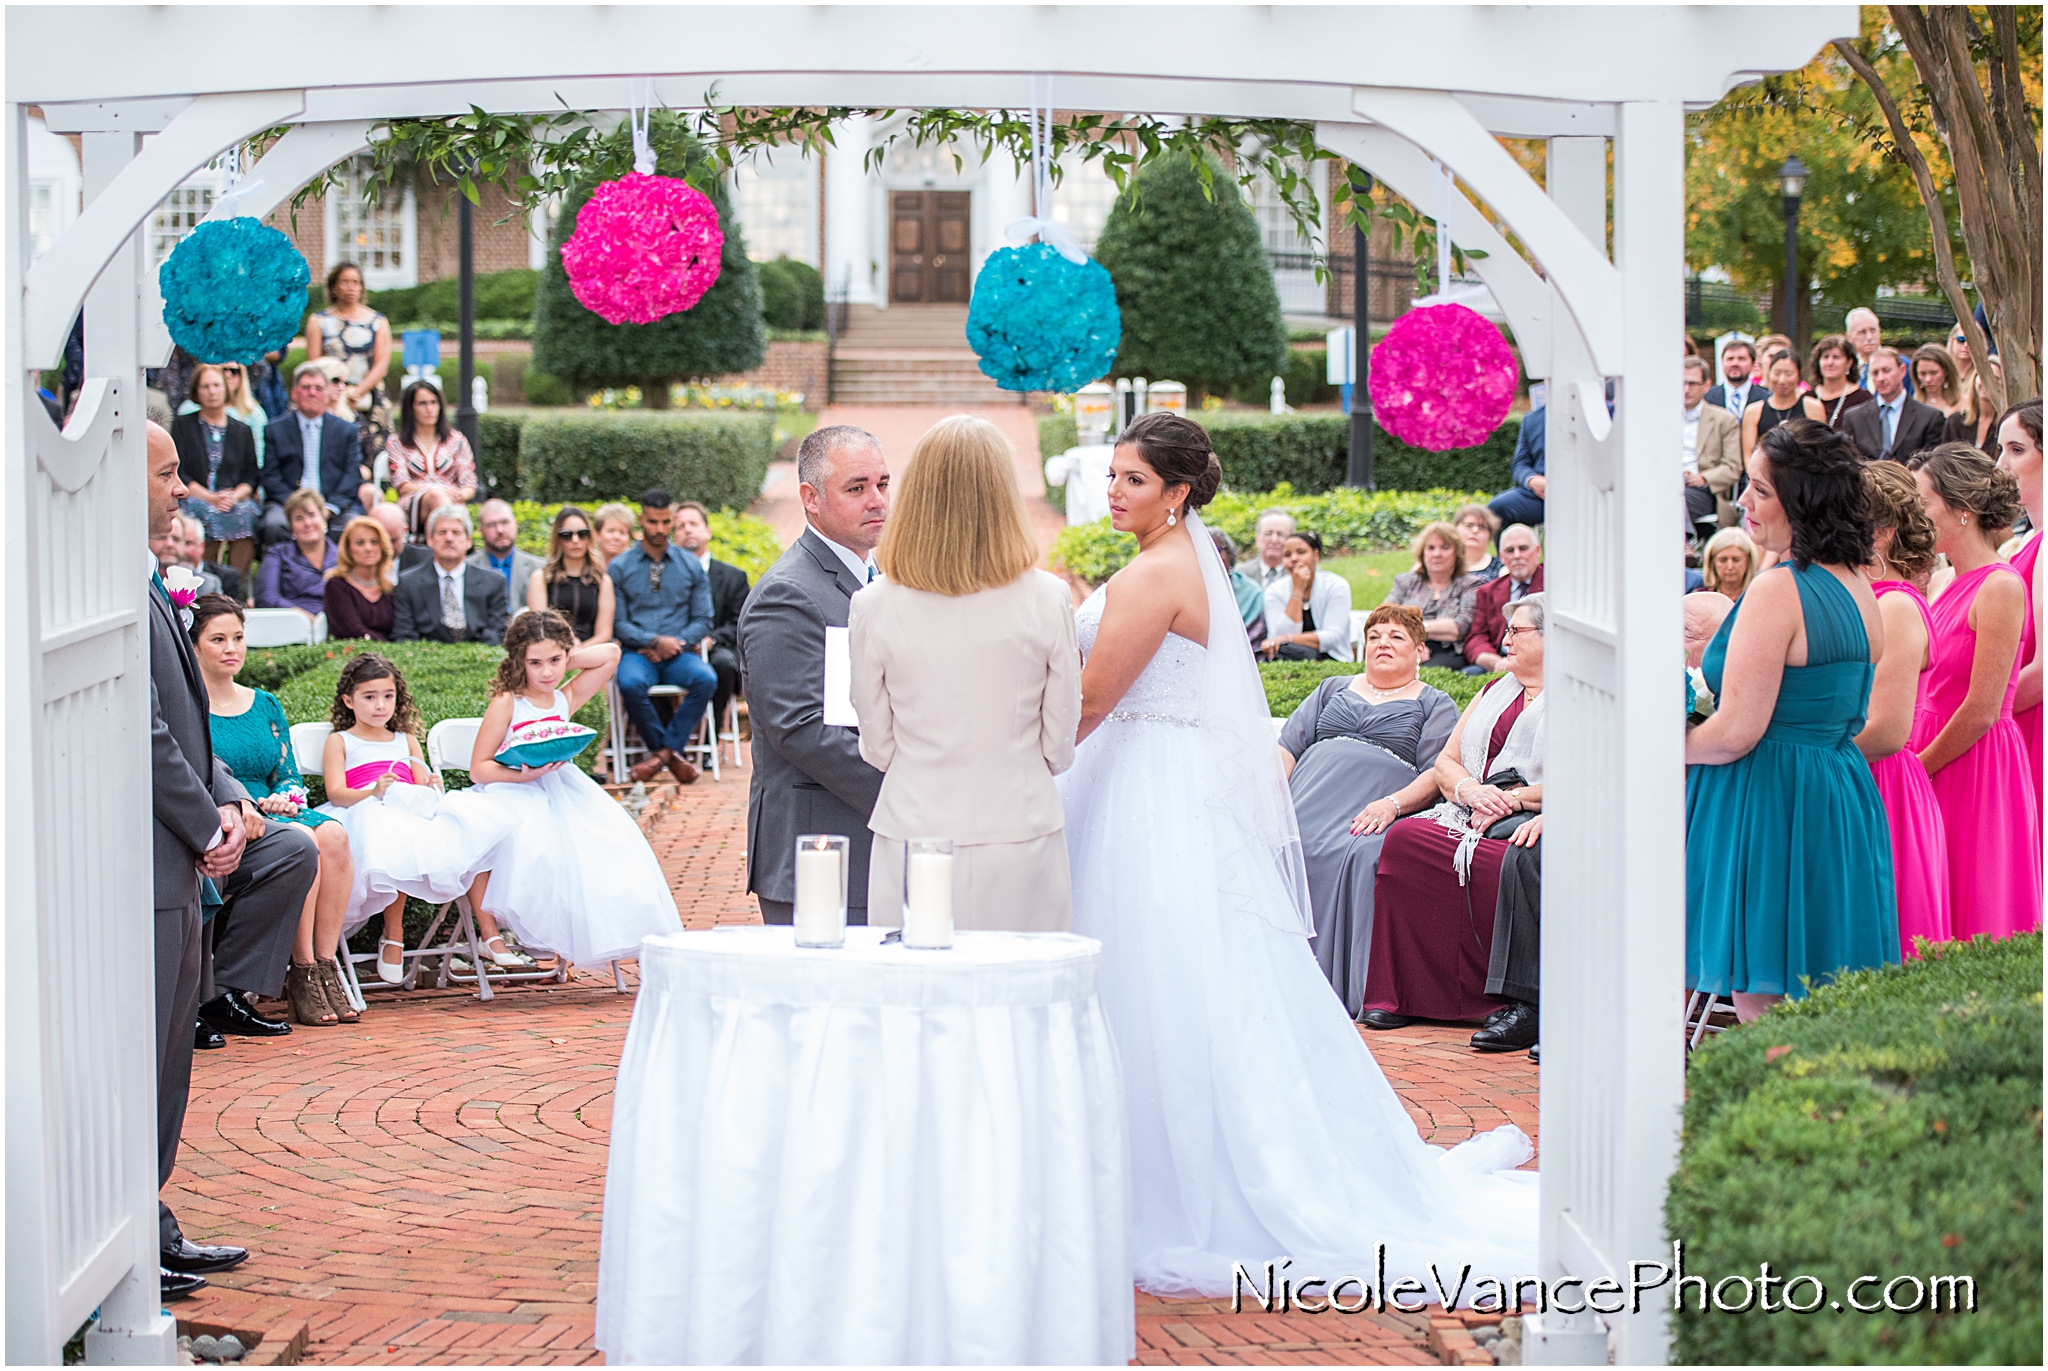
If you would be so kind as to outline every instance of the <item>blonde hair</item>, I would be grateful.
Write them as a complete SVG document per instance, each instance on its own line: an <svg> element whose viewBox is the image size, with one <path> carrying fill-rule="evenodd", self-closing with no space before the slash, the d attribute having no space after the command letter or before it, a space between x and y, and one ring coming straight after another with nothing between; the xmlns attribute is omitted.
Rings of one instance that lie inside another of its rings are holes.
<svg viewBox="0 0 2048 1371"><path fill-rule="evenodd" d="M1709 539L1701 554L1701 571L1704 589L1721 593L1732 599L1739 599L1756 574L1759 555L1755 544L1740 527L1732 527L1719 530ZM1732 587L1718 583L1715 561L1717 553L1729 547L1739 548L1746 556L1746 564L1740 584Z"/></svg>
<svg viewBox="0 0 2048 1371"><path fill-rule="evenodd" d="M324 579L346 576L355 566L350 554L350 537L360 528L369 528L377 537L379 552L373 575L374 582L382 592L388 593L394 588L391 573L393 550L388 531L375 519L365 514L350 519L343 528L338 542L336 564L325 572Z"/></svg>
<svg viewBox="0 0 2048 1371"><path fill-rule="evenodd" d="M1036 563L1038 553L1017 489L1014 460L1007 440L995 425L978 417L962 415L944 419L920 438L893 489L890 516L877 551L877 564L891 582L953 597L1012 584Z"/></svg>
<svg viewBox="0 0 2048 1371"><path fill-rule="evenodd" d="M1452 523L1439 520L1425 525L1415 536L1411 543L1411 551L1415 564L1412 570L1426 579L1428 575L1422 553L1431 538L1441 538L1451 550L1454 556L1453 579L1466 572L1463 564L1464 552L1462 541Z"/></svg>

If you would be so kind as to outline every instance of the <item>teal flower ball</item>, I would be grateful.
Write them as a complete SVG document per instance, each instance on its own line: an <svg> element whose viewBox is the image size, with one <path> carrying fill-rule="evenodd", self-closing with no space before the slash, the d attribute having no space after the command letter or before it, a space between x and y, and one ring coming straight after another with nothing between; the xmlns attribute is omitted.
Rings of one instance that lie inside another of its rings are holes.
<svg viewBox="0 0 2048 1371"><path fill-rule="evenodd" d="M1074 264L1046 243L1036 243L1017 248L999 248L990 254L976 279L966 330L967 341L978 356L980 369L1006 390L1072 392L1107 374L1117 356L1122 325L1109 272L1093 260Z"/></svg>
<svg viewBox="0 0 2048 1371"><path fill-rule="evenodd" d="M310 274L306 261L284 233L247 216L203 222L179 243L159 271L159 287L165 303L163 317L173 340L194 358L206 362L237 362L251 366L269 353L289 346L307 312Z"/></svg>

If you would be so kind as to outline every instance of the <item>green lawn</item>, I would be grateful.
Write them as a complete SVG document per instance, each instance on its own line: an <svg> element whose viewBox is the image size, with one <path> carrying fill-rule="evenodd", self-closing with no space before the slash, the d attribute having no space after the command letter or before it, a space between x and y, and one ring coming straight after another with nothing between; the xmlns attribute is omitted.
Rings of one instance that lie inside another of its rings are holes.
<svg viewBox="0 0 2048 1371"><path fill-rule="evenodd" d="M1352 607L1356 610L1370 609L1381 604L1389 593L1394 575L1413 569L1414 559L1406 549L1391 551L1341 555L1324 560L1321 567L1344 578L1352 588Z"/></svg>

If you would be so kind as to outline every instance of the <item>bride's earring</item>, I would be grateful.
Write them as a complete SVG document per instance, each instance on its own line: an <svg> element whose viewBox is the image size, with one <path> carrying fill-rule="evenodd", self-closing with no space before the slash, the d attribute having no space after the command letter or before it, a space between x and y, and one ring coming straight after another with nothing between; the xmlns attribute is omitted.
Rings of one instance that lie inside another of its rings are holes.
<svg viewBox="0 0 2048 1371"><path fill-rule="evenodd" d="M1177 521L1175 511L1170 508L1167 523L1169 528L1174 527Z"/></svg>

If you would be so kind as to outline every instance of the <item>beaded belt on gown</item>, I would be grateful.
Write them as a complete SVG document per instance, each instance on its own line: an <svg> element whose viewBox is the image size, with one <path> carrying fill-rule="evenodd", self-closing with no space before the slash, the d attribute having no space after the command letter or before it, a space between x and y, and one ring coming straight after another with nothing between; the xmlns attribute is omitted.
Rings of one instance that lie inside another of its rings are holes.
<svg viewBox="0 0 2048 1371"><path fill-rule="evenodd" d="M1164 714L1121 710L1115 710L1104 716L1105 721L1139 721L1163 723L1186 727L1199 727L1199 720Z"/></svg>

